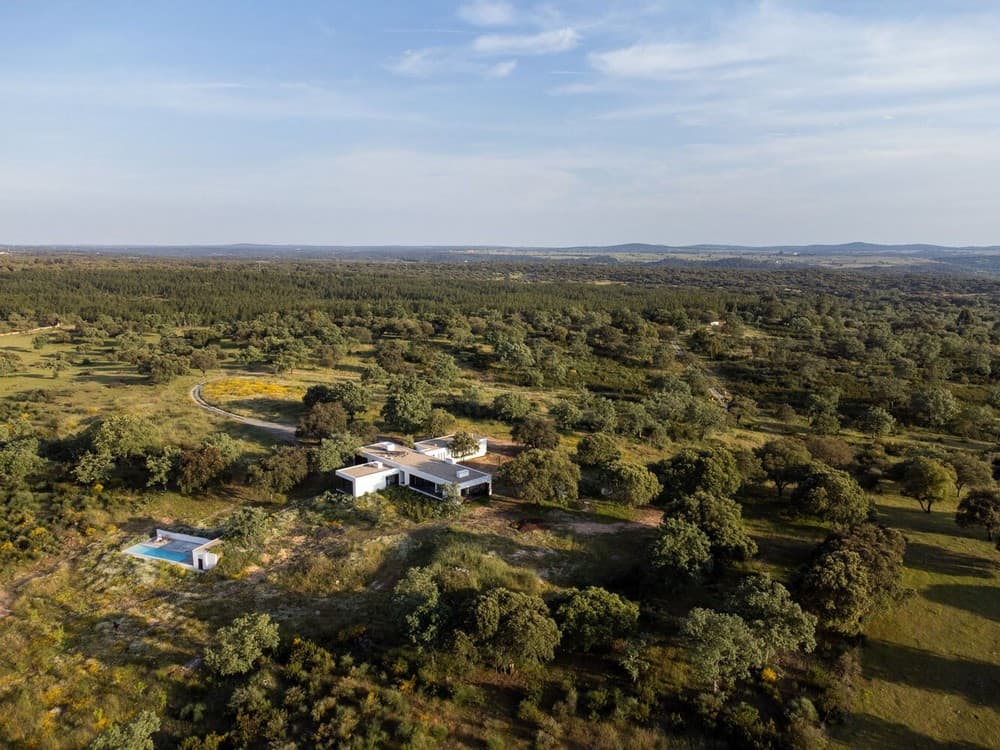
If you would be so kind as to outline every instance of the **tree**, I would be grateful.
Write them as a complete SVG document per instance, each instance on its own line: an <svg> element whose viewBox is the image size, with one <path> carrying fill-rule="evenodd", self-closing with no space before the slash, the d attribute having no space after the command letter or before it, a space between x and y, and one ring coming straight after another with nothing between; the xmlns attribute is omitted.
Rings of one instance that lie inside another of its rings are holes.
<svg viewBox="0 0 1000 750"><path fill-rule="evenodd" d="M329 386L322 384L318 384L309 387L306 391L302 398L304 406L309 409L318 403L328 403L336 400L334 394L333 389Z"/></svg>
<svg viewBox="0 0 1000 750"><path fill-rule="evenodd" d="M498 478L510 485L518 496L527 501L539 504L546 501L562 505L567 505L577 500L580 471L577 465L571 461L565 453L559 451L536 449L528 449L502 467L498 473Z"/></svg>
<svg viewBox="0 0 1000 750"><path fill-rule="evenodd" d="M555 649L560 640L559 628L550 615L544 601L539 597L512 591L504 588L496 588L478 597L474 605L473 616L474 637L479 644L483 654L496 668L511 672L521 665L542 663L554 659Z"/></svg>
<svg viewBox="0 0 1000 750"><path fill-rule="evenodd" d="M696 607L689 614L681 628L682 635L688 644L692 667L697 677L712 684L714 691L718 692L721 682L741 679L749 676L750 669L765 662L761 643L744 620L737 615Z"/></svg>
<svg viewBox="0 0 1000 750"><path fill-rule="evenodd" d="M708 401L700 399L693 399L685 410L683 419L686 433L694 435L698 440L703 440L711 434L724 428L727 423L727 413L722 406L715 401Z"/></svg>
<svg viewBox="0 0 1000 750"><path fill-rule="evenodd" d="M713 556L718 559L741 560L749 558L757 553L757 545L747 533L742 521L742 513L740 505L730 498L721 497L700 491L668 505L665 509L665 517L675 517L695 525L708 537L711 543Z"/></svg>
<svg viewBox="0 0 1000 750"><path fill-rule="evenodd" d="M812 458L830 467L843 470L849 468L855 461L855 450L849 443L836 437L824 436L810 436L805 441L806 447Z"/></svg>
<svg viewBox="0 0 1000 750"><path fill-rule="evenodd" d="M226 538L243 547L248 547L258 542L266 532L270 522L269 515L263 508L248 506L244 506L239 508L230 515L224 526L224 534Z"/></svg>
<svg viewBox="0 0 1000 750"><path fill-rule="evenodd" d="M368 388L356 381L342 381L333 385L331 389L332 400L338 402L348 414L352 421L357 418L358 414L364 413L368 408L371 398L371 394Z"/></svg>
<svg viewBox="0 0 1000 750"><path fill-rule="evenodd" d="M155 450L156 442L152 425L147 420L131 415L114 415L89 428L85 438L89 444L89 449L79 459L74 469L74 474L78 482L86 484L106 482L118 465L128 462L145 467L145 458Z"/></svg>
<svg viewBox="0 0 1000 750"><path fill-rule="evenodd" d="M737 426L741 426L744 420L753 420L756 416L758 412L758 406L756 401L749 397L736 395L729 404L728 409L729 414L734 418Z"/></svg>
<svg viewBox="0 0 1000 750"><path fill-rule="evenodd" d="M839 431L840 424L837 412L841 393L835 388L825 388L819 392L809 394L808 412L813 430L820 435L833 434Z"/></svg>
<svg viewBox="0 0 1000 750"><path fill-rule="evenodd" d="M20 486L36 471L42 467L43 461L38 455L38 449L39 445L37 439L26 435L22 436L12 434L13 438L6 441L0 440L0 484L9 488Z"/></svg>
<svg viewBox="0 0 1000 750"><path fill-rule="evenodd" d="M243 615L236 619L229 625L219 630L213 644L206 648L204 655L204 664L213 672L223 677L245 674L253 669L256 664L267 652L277 648L280 640L278 625L265 613Z"/></svg>
<svg viewBox="0 0 1000 750"><path fill-rule="evenodd" d="M824 625L837 631L852 634L859 632L862 620L871 607L872 594L864 561L860 554L852 550L836 549L824 555L806 572L801 585L804 599L818 615Z"/></svg>
<svg viewBox="0 0 1000 750"><path fill-rule="evenodd" d="M988 463L967 452L954 452L948 457L948 462L954 470L956 476L955 487L957 495L961 498L962 490L967 487L985 487L991 485L993 481L992 470Z"/></svg>
<svg viewBox="0 0 1000 750"><path fill-rule="evenodd" d="M995 488L980 488L972 491L960 501L956 515L956 523L963 528L971 526L981 526L985 529L987 540L993 541L993 530L1000 527L1000 492Z"/></svg>
<svg viewBox="0 0 1000 750"><path fill-rule="evenodd" d="M444 485L442 489L441 496L442 500L446 503L450 503L453 505L461 505L463 501L463 497L461 493L461 486L456 482L452 482Z"/></svg>
<svg viewBox="0 0 1000 750"><path fill-rule="evenodd" d="M559 447L560 439L555 424L551 419L539 416L529 416L513 426L512 436L515 441L531 448L551 450Z"/></svg>
<svg viewBox="0 0 1000 750"><path fill-rule="evenodd" d="M432 407L429 386L421 379L414 377L396 378L390 383L386 401L382 410L383 419L389 424L408 433L415 433L422 429L430 415Z"/></svg>
<svg viewBox="0 0 1000 750"><path fill-rule="evenodd" d="M9 376L20 370L23 364L21 358L15 353L7 351L0 351L0 376Z"/></svg>
<svg viewBox="0 0 1000 750"><path fill-rule="evenodd" d="M662 492L663 488L655 474L642 465L618 461L607 467L606 472L609 483L609 499L619 503L631 506L638 506L645 505L651 502Z"/></svg>
<svg viewBox="0 0 1000 750"><path fill-rule="evenodd" d="M449 448L452 457L458 460L476 453L479 451L480 445L479 440L473 435L466 431L458 431L453 435Z"/></svg>
<svg viewBox="0 0 1000 750"><path fill-rule="evenodd" d="M455 417L443 408L433 408L430 413L425 424L426 431L433 436L438 436L447 434L451 431L455 424Z"/></svg>
<svg viewBox="0 0 1000 750"><path fill-rule="evenodd" d="M671 502L699 491L722 497L730 497L741 487L742 481L733 454L726 448L718 446L712 448L698 451L691 449L684 449L671 458L654 464L651 469L658 477L664 489L661 495L661 502Z"/></svg>
<svg viewBox="0 0 1000 750"><path fill-rule="evenodd" d="M811 614L804 612L800 605L793 600L790 593L784 586L765 575L747 577L729 598L727 610L741 616L761 642L765 655L764 662L769 661L775 653L803 650L810 653L816 646L815 633L817 618Z"/></svg>
<svg viewBox="0 0 1000 750"><path fill-rule="evenodd" d="M155 438L153 425L146 419L126 414L111 416L103 420L90 434L91 451L107 454L116 460L125 458L144 457L151 448L155 447Z"/></svg>
<svg viewBox="0 0 1000 750"><path fill-rule="evenodd" d="M789 484L799 481L806 473L811 462L811 456L804 444L799 441L791 439L776 439L768 442L758 450L761 466L766 476L775 484L778 494L778 499L782 498L784 490Z"/></svg>
<svg viewBox="0 0 1000 750"><path fill-rule="evenodd" d="M207 348L203 349L198 349L192 352L189 358L190 366L200 371L203 376L210 370L217 368L219 365L218 351L214 348Z"/></svg>
<svg viewBox="0 0 1000 750"><path fill-rule="evenodd" d="M138 372L148 376L150 383L157 384L168 383L176 377L188 374L190 367L190 362L187 356L164 353L153 353L146 356L138 364Z"/></svg>
<svg viewBox="0 0 1000 750"><path fill-rule="evenodd" d="M308 451L292 447L283 447L251 466L248 475L250 484L271 495L286 493L303 481L309 474Z"/></svg>
<svg viewBox="0 0 1000 750"><path fill-rule="evenodd" d="M668 585L698 581L713 568L711 540L696 524L681 518L664 518L659 527L659 536L653 545L651 552L651 564L656 571L665 575Z"/></svg>
<svg viewBox="0 0 1000 750"><path fill-rule="evenodd" d="M555 421L559 429L566 431L574 429L579 424L583 417L583 413L581 409L570 401L563 400L559 400L549 408L549 414Z"/></svg>
<svg viewBox="0 0 1000 750"><path fill-rule="evenodd" d="M322 440L313 453L313 461L317 469L322 472L330 472L351 464L361 444L360 440L354 435L350 433L339 433Z"/></svg>
<svg viewBox="0 0 1000 750"><path fill-rule="evenodd" d="M410 568L393 590L393 602L402 616L406 634L413 645L421 648L432 647L439 639L443 623L447 620L448 612L441 599L441 591L430 568L420 567Z"/></svg>
<svg viewBox="0 0 1000 750"><path fill-rule="evenodd" d="M575 454L575 461L582 466L592 467L597 466L606 466L621 460L621 451L615 438L607 433L595 433L584 436L578 443Z"/></svg>
<svg viewBox="0 0 1000 750"><path fill-rule="evenodd" d="M885 409L879 406L875 406L867 410L862 417L860 423L861 429L868 435L873 438L879 438L889 436L895 428L896 424L895 418Z"/></svg>
<svg viewBox="0 0 1000 750"><path fill-rule="evenodd" d="M525 397L518 393L512 392L507 392L499 395L495 398L492 404L492 409L495 415L500 419L509 423L513 423L523 419L529 414L532 409L532 405Z"/></svg>
<svg viewBox="0 0 1000 750"><path fill-rule="evenodd" d="M940 428L944 426L956 416L959 410L959 405L953 394L943 386L934 386L914 392L910 401L910 411L916 421L923 425L934 428Z"/></svg>
<svg viewBox="0 0 1000 750"><path fill-rule="evenodd" d="M867 495L850 474L815 463L812 469L799 483L791 497L793 506L803 512L837 524L849 525L862 522L867 518L871 509L871 502Z"/></svg>
<svg viewBox="0 0 1000 750"><path fill-rule="evenodd" d="M207 442L197 447L182 450L177 461L178 465L177 482L179 490L185 494L191 494L205 488L227 471L232 461L219 446Z"/></svg>
<svg viewBox="0 0 1000 750"><path fill-rule="evenodd" d="M850 635L859 633L863 622L874 613L882 610L899 595L906 544L900 531L869 523L862 523L843 533L832 535L821 545L809 568L801 575L799 587L803 602L818 616L825 627Z"/></svg>
<svg viewBox="0 0 1000 750"><path fill-rule="evenodd" d="M903 470L902 492L906 495L915 498L926 513L931 513L933 504L951 499L953 488L957 483L956 471L950 466L925 456L918 456L904 463Z"/></svg>
<svg viewBox="0 0 1000 750"><path fill-rule="evenodd" d="M637 605L600 587L589 587L581 591L576 591L557 609L556 620L560 623L563 646L571 645L579 650L587 652L597 649L609 649L615 640L626 638L634 632L638 623L639 609Z"/></svg>
<svg viewBox="0 0 1000 750"><path fill-rule="evenodd" d="M321 439L329 437L336 433L344 432L348 424L348 415L344 408L337 402L320 402L313 405L305 415L300 419L296 432L297 436L307 438Z"/></svg>
<svg viewBox="0 0 1000 750"><path fill-rule="evenodd" d="M152 737L160 729L161 723L159 718L154 712L147 710L142 710L130 721L123 724L112 724L99 735L87 746L87 750L154 750L154 743Z"/></svg>
<svg viewBox="0 0 1000 750"><path fill-rule="evenodd" d="M168 446L158 454L149 454L146 459L146 467L148 474L147 487L159 486L161 489L165 489L170 480L176 466L180 452L176 447Z"/></svg>

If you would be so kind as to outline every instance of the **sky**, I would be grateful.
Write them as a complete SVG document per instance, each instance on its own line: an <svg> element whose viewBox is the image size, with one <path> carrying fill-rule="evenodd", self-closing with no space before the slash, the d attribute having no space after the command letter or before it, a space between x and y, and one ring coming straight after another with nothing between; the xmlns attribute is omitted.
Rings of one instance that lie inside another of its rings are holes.
<svg viewBox="0 0 1000 750"><path fill-rule="evenodd" d="M1000 0L551 0L326 0L0 0L0 244L203 244L247 242L301 244L596 245L628 242L770 244L846 242L1000 244Z"/></svg>

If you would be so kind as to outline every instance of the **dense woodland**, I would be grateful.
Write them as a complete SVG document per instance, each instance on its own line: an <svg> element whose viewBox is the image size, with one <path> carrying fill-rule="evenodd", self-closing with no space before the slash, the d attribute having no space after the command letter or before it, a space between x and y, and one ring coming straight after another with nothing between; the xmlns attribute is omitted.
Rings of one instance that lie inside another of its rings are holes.
<svg viewBox="0 0 1000 750"><path fill-rule="evenodd" d="M924 517L947 520L996 596L994 534L1000 526L1000 303L1000 281L993 278L799 270L750 271L507 262L464 264L233 261L7 256L0 265L0 329L17 335L0 339L0 644L1 744L20 747L165 748L460 747L683 747L812 748L854 742L868 630L917 596L903 582L915 550L935 561L959 554L907 542ZM354 500L333 492L333 473L379 434L403 441L450 433L487 435L497 445L495 497L463 505L398 489ZM152 520L224 536L222 565L201 577L164 573L147 583L151 598L178 601L175 628L114 603L150 563L123 562L115 552ZM268 398L231 398L227 407L297 426L295 444L212 420L186 397L191 386L237 376L272 388ZM983 707L983 733L998 729L995 623L987 618L969 642L981 644L985 688L962 694ZM62 587L30 593L62 557L77 567ZM173 637L177 653L123 645L122 632L135 642ZM73 609L76 597L107 601L101 613Z"/></svg>

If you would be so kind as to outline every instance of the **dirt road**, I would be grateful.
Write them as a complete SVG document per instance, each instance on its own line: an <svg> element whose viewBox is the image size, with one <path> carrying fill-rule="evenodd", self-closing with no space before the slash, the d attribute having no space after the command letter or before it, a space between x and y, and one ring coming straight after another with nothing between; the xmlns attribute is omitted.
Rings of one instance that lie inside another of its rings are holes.
<svg viewBox="0 0 1000 750"><path fill-rule="evenodd" d="M212 405L205 401L201 393L202 388L206 383L199 383L190 390L189 395L196 404L207 411L239 423L265 430L287 442L294 443L298 442L294 426L248 417L233 413Z"/></svg>

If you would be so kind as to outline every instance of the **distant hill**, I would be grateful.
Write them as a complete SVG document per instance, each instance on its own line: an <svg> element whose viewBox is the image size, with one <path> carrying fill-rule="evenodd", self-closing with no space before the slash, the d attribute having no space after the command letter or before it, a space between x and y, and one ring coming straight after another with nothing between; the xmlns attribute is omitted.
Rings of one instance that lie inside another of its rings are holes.
<svg viewBox="0 0 1000 750"><path fill-rule="evenodd" d="M114 245L0 246L0 253L56 253L199 258L288 259L325 259L445 262L582 262L592 264L652 264L664 266L687 266L708 265L751 268L814 266L836 269L890 269L925 272L1000 274L1000 245L976 247L953 247L919 243L887 245L859 242L852 243L760 246L701 244L683 246L641 243L628 243L606 246L571 246L565 247L478 245L381 246L265 244L244 243L221 245Z"/></svg>

